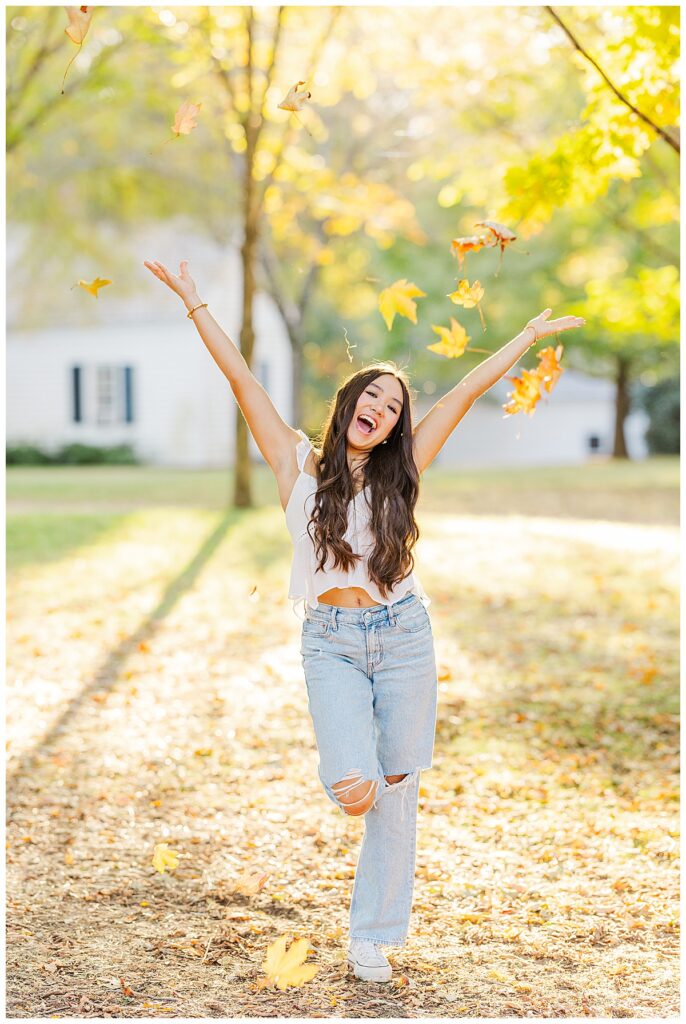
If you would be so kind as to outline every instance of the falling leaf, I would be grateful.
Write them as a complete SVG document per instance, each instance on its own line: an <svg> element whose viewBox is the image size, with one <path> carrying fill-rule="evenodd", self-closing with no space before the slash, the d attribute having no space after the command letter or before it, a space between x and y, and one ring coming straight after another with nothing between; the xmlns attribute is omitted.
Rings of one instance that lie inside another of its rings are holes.
<svg viewBox="0 0 686 1024"><path fill-rule="evenodd" d="M489 247L495 245L495 240L493 235L476 235L456 238L451 241L451 253L458 257L460 267L463 266L465 255L469 252L476 252L484 247Z"/></svg>
<svg viewBox="0 0 686 1024"><path fill-rule="evenodd" d="M414 284L404 279L399 279L382 291L379 297L379 309L390 331L396 313L406 317L413 323L417 324L416 305L412 298L427 295Z"/></svg>
<svg viewBox="0 0 686 1024"><path fill-rule="evenodd" d="M426 349L451 358L457 358L463 354L470 338L467 334L465 330L452 316L450 319L450 328L432 325L432 330L438 334L440 338L440 342L428 345Z"/></svg>
<svg viewBox="0 0 686 1024"><path fill-rule="evenodd" d="M531 416L544 388L547 392L551 391L563 371L559 363L564 348L559 344L555 350L550 346L536 354L540 361L539 366L533 371L524 370L521 378L506 377L515 384L514 392L510 393L511 401L503 407L507 415L512 415L518 412L525 412Z"/></svg>
<svg viewBox="0 0 686 1024"><path fill-rule="evenodd" d="M77 7L67 6L65 10L67 14L69 23L65 31L70 40L78 45L79 49L69 62L65 71L62 84L61 93L64 94L64 85L68 71L80 51L89 28L93 12L93 6L81 6Z"/></svg>
<svg viewBox="0 0 686 1024"><path fill-rule="evenodd" d="M462 305L465 308L472 308L477 305L483 329L485 330L485 324L483 314L480 305L480 301L483 297L485 291L477 279L470 287L468 279L460 279L456 290L448 295L448 296L454 304Z"/></svg>
<svg viewBox="0 0 686 1024"><path fill-rule="evenodd" d="M274 985L283 991L289 986L300 986L314 977L320 968L318 964L303 964L310 948L310 943L308 939L302 938L293 941L290 947L286 950L288 936L281 936L268 947L266 957L262 964L262 968L266 973L266 977L259 980L258 989Z"/></svg>
<svg viewBox="0 0 686 1024"><path fill-rule="evenodd" d="M541 396L541 379L537 372L524 370L521 377L507 377L514 385L514 391L509 393L511 397L511 401L503 406L507 415L513 415L518 412L526 412L530 417L533 413L534 409Z"/></svg>
<svg viewBox="0 0 686 1024"><path fill-rule="evenodd" d="M302 110L306 101L310 99L312 94L308 91L298 92L299 87L306 84L304 81L299 81L289 90L286 96L278 105L278 108L293 112L297 112Z"/></svg>
<svg viewBox="0 0 686 1024"><path fill-rule="evenodd" d="M246 895L254 895L263 888L270 874L248 867L244 871L229 889L229 891L236 892Z"/></svg>
<svg viewBox="0 0 686 1024"><path fill-rule="evenodd" d="M98 277L92 281L88 282L79 279L78 284L96 298L98 297L98 290L103 287L111 284L113 282L108 279L101 279Z"/></svg>
<svg viewBox="0 0 686 1024"><path fill-rule="evenodd" d="M537 371L541 377L545 388L547 392L551 392L558 379L563 371L559 364L563 351L563 347L560 343L555 350L550 346L537 353L540 363Z"/></svg>
<svg viewBox="0 0 686 1024"><path fill-rule="evenodd" d="M456 290L448 296L454 304L458 304L468 308L472 308L477 305L483 296L484 290L477 279L470 287L468 279L460 279Z"/></svg>
<svg viewBox="0 0 686 1024"><path fill-rule="evenodd" d="M84 40L89 30L94 8L91 6L66 6L65 10L67 13L69 24L65 31L69 38L75 43L80 45Z"/></svg>
<svg viewBox="0 0 686 1024"><path fill-rule="evenodd" d="M476 227L484 227L492 233L493 240L490 244L499 246L501 254L500 260L495 275L496 277L501 265L505 247L518 238L509 228L497 222L490 221L475 223Z"/></svg>
<svg viewBox="0 0 686 1024"><path fill-rule="evenodd" d="M202 106L202 103L195 104L190 101L184 101L176 112L172 130L178 138L182 134L188 135L197 126L195 119Z"/></svg>
<svg viewBox="0 0 686 1024"><path fill-rule="evenodd" d="M173 869L178 866L178 852L168 848L168 843L164 842L155 845L153 857L151 863L154 868L161 873L165 873L166 868Z"/></svg>

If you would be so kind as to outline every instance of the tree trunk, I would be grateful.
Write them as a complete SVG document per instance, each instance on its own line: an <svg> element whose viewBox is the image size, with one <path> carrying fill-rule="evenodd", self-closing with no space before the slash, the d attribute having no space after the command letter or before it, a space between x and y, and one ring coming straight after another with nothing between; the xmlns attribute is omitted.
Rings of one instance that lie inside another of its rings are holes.
<svg viewBox="0 0 686 1024"><path fill-rule="evenodd" d="M252 74L253 10L249 7L246 26L247 42L247 94L250 107L243 122L246 144L244 168L243 209L243 239L241 249L241 256L243 276L242 321L239 339L241 352L249 368L252 369L254 344L253 304L255 289L255 267L259 230L259 206L256 193L253 167L261 125L261 112L253 106ZM253 508L251 484L248 425L241 411L237 408L236 424L234 470L234 506L238 508Z"/></svg>
<svg viewBox="0 0 686 1024"><path fill-rule="evenodd" d="M245 176L244 234L241 250L241 256L243 273L242 324L239 338L241 352L248 366L252 368L254 344L253 304L255 288L255 258L259 229L258 210L254 201L253 160L254 153L249 143L246 151ZM237 408L234 471L234 506L241 508L248 508L253 506L251 487L248 426L241 411ZM248 129L248 139L252 133Z"/></svg>
<svg viewBox="0 0 686 1024"><path fill-rule="evenodd" d="M292 352L292 425L297 429L303 429L302 375L303 367L303 363L302 338L289 331Z"/></svg>
<svg viewBox="0 0 686 1024"><path fill-rule="evenodd" d="M617 358L616 390L615 407L615 424L613 454L613 458L629 458L625 437L624 426L625 419L629 412L630 401L629 390L629 374L630 362L620 354Z"/></svg>

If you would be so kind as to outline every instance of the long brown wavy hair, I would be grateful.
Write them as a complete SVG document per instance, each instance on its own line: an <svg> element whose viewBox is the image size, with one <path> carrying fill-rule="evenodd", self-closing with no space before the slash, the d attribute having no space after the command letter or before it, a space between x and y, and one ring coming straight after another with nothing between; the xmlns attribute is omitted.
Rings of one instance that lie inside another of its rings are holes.
<svg viewBox="0 0 686 1024"><path fill-rule="evenodd" d="M381 374L392 374L400 383L404 394L401 415L385 441L371 449L364 467L364 487L370 485L371 511L369 526L375 545L368 558L368 574L383 596L414 569L413 547L421 534L413 514L419 494L419 475L412 451L412 419L409 381L404 371L392 362L375 361L349 376L339 387L330 404L329 412L320 433L321 443L315 449L317 458L315 503L307 529L314 543L319 569L324 569L330 548L334 559L333 565L347 571L363 556L353 551L349 543L343 539L348 523L348 507L354 496L354 485L347 458L347 434L359 397L368 385ZM309 530L314 526L314 538Z"/></svg>

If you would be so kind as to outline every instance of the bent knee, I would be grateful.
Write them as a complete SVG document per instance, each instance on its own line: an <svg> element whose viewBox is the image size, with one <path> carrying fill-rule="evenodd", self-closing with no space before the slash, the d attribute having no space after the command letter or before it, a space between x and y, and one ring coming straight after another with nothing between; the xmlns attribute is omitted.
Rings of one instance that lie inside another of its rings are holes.
<svg viewBox="0 0 686 1024"><path fill-rule="evenodd" d="M354 816L361 815L367 812L373 804L378 788L378 780L363 780L361 771L353 771L331 787L333 793L346 814Z"/></svg>
<svg viewBox="0 0 686 1024"><path fill-rule="evenodd" d="M401 781L407 777L407 772L406 774L386 775L385 778L388 783L392 784L397 783Z"/></svg>

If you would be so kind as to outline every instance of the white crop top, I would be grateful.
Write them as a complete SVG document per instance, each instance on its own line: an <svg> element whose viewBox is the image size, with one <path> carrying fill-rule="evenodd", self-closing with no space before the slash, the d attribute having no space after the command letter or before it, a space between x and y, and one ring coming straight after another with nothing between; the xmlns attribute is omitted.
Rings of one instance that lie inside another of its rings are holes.
<svg viewBox="0 0 686 1024"><path fill-rule="evenodd" d="M354 552L364 556L347 572L339 566L333 568L333 554L329 550L325 570L318 570L314 544L307 531L307 525L313 509L317 486L317 479L304 471L305 460L312 446L304 431L298 430L302 438L296 448L297 464L300 471L285 509L286 522L294 547L288 598L293 601L293 609L297 616L297 605L302 601L303 620L306 614L306 603L315 608L319 607L317 596L332 588L362 587L380 604L392 604L410 592L415 593L426 607L431 603L415 573L411 573L395 586L387 598L383 598L378 588L367 574L367 559L374 547L374 540L368 525L370 511L365 496L369 484L351 500L352 518L348 509L348 525L344 537Z"/></svg>

